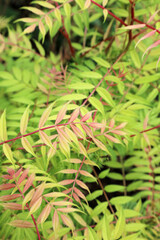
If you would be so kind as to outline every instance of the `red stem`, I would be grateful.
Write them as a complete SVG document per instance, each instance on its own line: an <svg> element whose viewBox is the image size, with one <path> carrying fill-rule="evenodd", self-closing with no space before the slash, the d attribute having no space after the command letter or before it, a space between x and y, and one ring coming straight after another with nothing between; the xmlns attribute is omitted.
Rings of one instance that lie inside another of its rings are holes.
<svg viewBox="0 0 160 240"><path fill-rule="evenodd" d="M38 237L38 240L41 240L40 234L38 228L37 224L33 215L32 213L31 216L34 223ZM15 182L17 187L19 191L22 196L23 200L25 198L22 192L16 182ZM30 211L30 208L27 202L26 205L29 211Z"/></svg>
<svg viewBox="0 0 160 240"><path fill-rule="evenodd" d="M146 27L152 29L152 30L156 30L156 33L157 31L160 35L160 31L150 25L148 25L148 24L143 22L139 20L134 18L134 21L141 24L145 24Z"/></svg>
<svg viewBox="0 0 160 240"><path fill-rule="evenodd" d="M160 128L160 125L157 125L157 126L144 130L139 133L142 133L147 132L152 130L155 129ZM136 136L136 134L135 134L131 135L129 136L132 137Z"/></svg>
<svg viewBox="0 0 160 240"><path fill-rule="evenodd" d="M107 9L109 15L110 15L120 22L123 24L121 25L128 26L124 21L115 15ZM104 10L105 8L106 10L106 8L92 0L91 1L92 3L100 8Z"/></svg>

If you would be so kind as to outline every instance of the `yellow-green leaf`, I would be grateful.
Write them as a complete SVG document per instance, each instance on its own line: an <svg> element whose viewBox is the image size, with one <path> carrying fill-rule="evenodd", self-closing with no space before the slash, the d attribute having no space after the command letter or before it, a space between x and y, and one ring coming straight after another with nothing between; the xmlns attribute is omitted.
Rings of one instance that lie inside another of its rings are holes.
<svg viewBox="0 0 160 240"><path fill-rule="evenodd" d="M40 206L42 202L42 197L40 197L33 205L30 209L29 215L33 214L36 210L37 212L37 210Z"/></svg>
<svg viewBox="0 0 160 240"><path fill-rule="evenodd" d="M57 7L54 12L55 13L55 17L56 17L59 23L61 23L61 13L59 9Z"/></svg>
<svg viewBox="0 0 160 240"><path fill-rule="evenodd" d="M2 141L6 141L7 140L7 136L6 121L6 111L4 111L1 116L0 121L0 138Z"/></svg>
<svg viewBox="0 0 160 240"><path fill-rule="evenodd" d="M26 138L21 138L22 145L25 150L30 153L34 156L36 156L30 143Z"/></svg>
<svg viewBox="0 0 160 240"><path fill-rule="evenodd" d="M22 116L20 123L20 133L23 135L26 131L28 123L29 115L29 108L28 106Z"/></svg>
<svg viewBox="0 0 160 240"><path fill-rule="evenodd" d="M40 119L39 124L39 128L42 128L47 120L52 110L53 104L51 104L43 113Z"/></svg>
<svg viewBox="0 0 160 240"><path fill-rule="evenodd" d="M3 143L3 151L8 160L13 164L14 164L15 160L13 159L13 155L10 147L9 144L5 143L4 145Z"/></svg>

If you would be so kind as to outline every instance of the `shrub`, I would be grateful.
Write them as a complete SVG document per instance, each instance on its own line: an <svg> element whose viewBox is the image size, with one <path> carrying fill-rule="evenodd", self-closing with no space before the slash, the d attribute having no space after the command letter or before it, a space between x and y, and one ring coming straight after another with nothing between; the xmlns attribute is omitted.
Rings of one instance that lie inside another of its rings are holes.
<svg viewBox="0 0 160 240"><path fill-rule="evenodd" d="M81 239L127 240L158 239L159 233L159 183L160 179L159 136L160 89L159 80L160 76L158 72L159 52L159 1L146 2L134 0L106 1L80 0L72 1L58 0L56 1L33 1L31 6L22 8L30 12L29 16L16 20L15 28L6 22L1 30L0 40L1 44L0 49L1 54L0 77L1 97L0 102L1 116L0 120L1 170L2 174L0 187L1 215L0 223L1 227L0 235L1 239ZM61 46L58 55L46 48L45 44L50 38L50 44L55 44L59 32L63 37L65 46ZM33 39L33 33L38 31L38 40Z"/></svg>

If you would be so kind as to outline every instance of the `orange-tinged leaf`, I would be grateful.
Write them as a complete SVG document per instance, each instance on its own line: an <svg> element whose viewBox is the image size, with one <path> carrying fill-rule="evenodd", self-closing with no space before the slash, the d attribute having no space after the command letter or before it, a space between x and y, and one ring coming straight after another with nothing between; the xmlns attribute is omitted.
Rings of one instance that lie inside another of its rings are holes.
<svg viewBox="0 0 160 240"><path fill-rule="evenodd" d="M103 0L103 7L105 7L107 5L108 1L109 0Z"/></svg>
<svg viewBox="0 0 160 240"><path fill-rule="evenodd" d="M31 228L35 227L33 223L23 220L13 220L13 221L9 223L9 225L20 228Z"/></svg>
<svg viewBox="0 0 160 240"><path fill-rule="evenodd" d="M78 194L74 193L72 195L75 200L79 203L81 204L81 200L80 199L77 195Z"/></svg>
<svg viewBox="0 0 160 240"><path fill-rule="evenodd" d="M35 176L35 175L33 172L28 179L23 190L23 193L25 193L29 188L32 184L34 180Z"/></svg>
<svg viewBox="0 0 160 240"><path fill-rule="evenodd" d="M79 171L80 173L81 174L87 177L91 177L91 178L95 179L95 177L86 171L85 170L81 170Z"/></svg>
<svg viewBox="0 0 160 240"><path fill-rule="evenodd" d="M79 210L75 208L70 207L68 208L59 208L56 210L64 213L68 213L72 212L79 211Z"/></svg>
<svg viewBox="0 0 160 240"><path fill-rule="evenodd" d="M101 123L93 122L91 123L87 123L90 127L98 129L100 128L100 129L105 127L105 125Z"/></svg>
<svg viewBox="0 0 160 240"><path fill-rule="evenodd" d="M14 164L15 160L13 159L13 155L10 147L9 144L5 143L4 145L3 143L3 151L8 160L13 164Z"/></svg>
<svg viewBox="0 0 160 240"><path fill-rule="evenodd" d="M65 169L60 171L59 172L59 173L70 174L77 173L77 170L73 169Z"/></svg>
<svg viewBox="0 0 160 240"><path fill-rule="evenodd" d="M158 10L155 12L154 13L149 19L147 22L148 25L152 20L153 20L155 16L160 10Z"/></svg>
<svg viewBox="0 0 160 240"><path fill-rule="evenodd" d="M120 140L110 135L106 134L104 134L106 137L107 138L111 141L115 143L122 143L119 141Z"/></svg>
<svg viewBox="0 0 160 240"><path fill-rule="evenodd" d="M15 184L7 183L5 184L1 184L0 186L0 190L6 190L16 187L16 185Z"/></svg>
<svg viewBox="0 0 160 240"><path fill-rule="evenodd" d="M77 164L83 162L79 159L69 159L69 162L72 163L76 163ZM68 160L67 159L67 161L68 161Z"/></svg>
<svg viewBox="0 0 160 240"><path fill-rule="evenodd" d="M37 210L40 206L42 202L42 197L40 197L37 201L36 200L30 209L29 215L30 215L37 211Z"/></svg>
<svg viewBox="0 0 160 240"><path fill-rule="evenodd" d="M123 28L128 29L129 29L129 30L142 28L146 26L145 24L137 24L135 25L130 25Z"/></svg>
<svg viewBox="0 0 160 240"><path fill-rule="evenodd" d="M77 137L70 129L66 127L65 130L65 131L67 135L71 140L72 141L77 145L78 145L78 141Z"/></svg>
<svg viewBox="0 0 160 240"><path fill-rule="evenodd" d="M52 207L50 204L47 204L39 216L37 220L37 224L40 224L41 222L41 224L45 222L45 221L48 217L51 211Z"/></svg>
<svg viewBox="0 0 160 240"><path fill-rule="evenodd" d="M48 107L47 108L43 113L40 119L39 124L39 128L42 128L48 119L49 116L52 110L53 104L52 104Z"/></svg>
<svg viewBox="0 0 160 240"><path fill-rule="evenodd" d="M19 179L17 183L19 186L23 180L28 176L29 169L25 169Z"/></svg>
<svg viewBox="0 0 160 240"><path fill-rule="evenodd" d="M50 197L54 198L61 197L66 197L68 196L64 193L60 192L50 192L52 193L48 193L43 196L46 197Z"/></svg>
<svg viewBox="0 0 160 240"><path fill-rule="evenodd" d="M2 175L1 177L5 179L8 179L9 180L13 178L12 176L8 175Z"/></svg>
<svg viewBox="0 0 160 240"><path fill-rule="evenodd" d="M91 0L86 0L84 5L84 9L85 9L89 8L91 4Z"/></svg>
<svg viewBox="0 0 160 240"><path fill-rule="evenodd" d="M41 1L34 1L31 3L37 4L43 7L50 9L54 9L55 8L51 3L44 1L45 2Z"/></svg>
<svg viewBox="0 0 160 240"><path fill-rule="evenodd" d="M87 152L85 148L81 142L79 142L79 147L81 155L82 153L85 157L89 156L87 154Z"/></svg>
<svg viewBox="0 0 160 240"><path fill-rule="evenodd" d="M69 139L67 134L63 129L59 127L55 127L57 131L58 135L64 139L64 141L69 142L67 143L71 142L70 139Z"/></svg>
<svg viewBox="0 0 160 240"><path fill-rule="evenodd" d="M26 34L30 33L34 31L36 27L36 24L34 24L26 28L25 29L23 33Z"/></svg>
<svg viewBox="0 0 160 240"><path fill-rule="evenodd" d="M68 142L62 137L60 136L58 137L59 141L59 147L61 151L66 157L66 158L70 158L70 148Z"/></svg>
<svg viewBox="0 0 160 240"><path fill-rule="evenodd" d="M22 172L23 168L20 168L16 173L15 171L14 177L17 178L20 174Z"/></svg>
<svg viewBox="0 0 160 240"><path fill-rule="evenodd" d="M93 138L93 140L98 147L109 154L110 154L106 147L102 142L95 138Z"/></svg>
<svg viewBox="0 0 160 240"><path fill-rule="evenodd" d="M22 21L22 22L29 23L37 22L38 20L38 18L21 18L15 21L17 22Z"/></svg>
<svg viewBox="0 0 160 240"><path fill-rule="evenodd" d="M76 182L76 184L80 186L82 188L86 190L90 193L90 191L87 185L81 181L77 179Z"/></svg>
<svg viewBox="0 0 160 240"><path fill-rule="evenodd" d="M72 220L68 217L70 216L68 216L61 214L61 218L64 224L65 225L73 230L75 229L75 227Z"/></svg>
<svg viewBox="0 0 160 240"><path fill-rule="evenodd" d="M40 20L39 23L39 29L43 37L45 36L46 32L43 22Z"/></svg>
<svg viewBox="0 0 160 240"><path fill-rule="evenodd" d="M107 9L103 9L103 11L104 21L102 22L105 22L107 18L108 14L108 10Z"/></svg>
<svg viewBox="0 0 160 240"><path fill-rule="evenodd" d="M122 123L116 127L114 128L117 130L124 128L127 124L127 122L124 122Z"/></svg>
<svg viewBox="0 0 160 240"><path fill-rule="evenodd" d="M147 51L152 50L150 49L154 48L160 44L160 39L154 43L147 48L144 53L142 57L143 58Z"/></svg>
<svg viewBox="0 0 160 240"><path fill-rule="evenodd" d="M48 157L47 161L48 159L48 161L53 157L56 152L57 148L57 142L56 141L52 144L53 146L53 148L50 148L47 155Z"/></svg>
<svg viewBox="0 0 160 240"><path fill-rule="evenodd" d="M66 194L70 193L72 190L72 188L70 188L65 190L64 189L63 193Z"/></svg>
<svg viewBox="0 0 160 240"><path fill-rule="evenodd" d="M64 185L68 185L74 182L74 180L72 179L69 179L61 181L60 180L59 184Z"/></svg>
<svg viewBox="0 0 160 240"><path fill-rule="evenodd" d="M112 128L114 127L115 121L116 120L112 119L111 120L109 124L109 127Z"/></svg>
<svg viewBox="0 0 160 240"><path fill-rule="evenodd" d="M80 109L78 108L76 108L72 114L68 122L70 123L74 121L76 118L77 120L78 115L79 117Z"/></svg>
<svg viewBox="0 0 160 240"><path fill-rule="evenodd" d="M83 218L76 213L73 213L73 216L76 221L81 225L85 227L88 225L86 223L83 219Z"/></svg>
<svg viewBox="0 0 160 240"><path fill-rule="evenodd" d="M11 168L8 168L7 171L12 177L15 173L15 170Z"/></svg>
<svg viewBox="0 0 160 240"><path fill-rule="evenodd" d="M118 130L112 130L109 132L119 135L126 135L126 132Z"/></svg>
<svg viewBox="0 0 160 240"><path fill-rule="evenodd" d="M20 195L22 194L14 194L12 195L8 195L0 196L0 201L7 201L15 199L22 196Z"/></svg>
<svg viewBox="0 0 160 240"><path fill-rule="evenodd" d="M79 197L83 199L87 202L87 200L85 196L78 188L74 187L74 191Z"/></svg>
<svg viewBox="0 0 160 240"><path fill-rule="evenodd" d="M67 104L65 104L59 112L56 119L55 123L56 125L60 122L62 121L66 114L67 108Z"/></svg>
<svg viewBox="0 0 160 240"><path fill-rule="evenodd" d="M150 141L147 134L145 133L143 133L143 135L145 139L145 140L150 147Z"/></svg>
<svg viewBox="0 0 160 240"><path fill-rule="evenodd" d="M7 209L14 210L22 210L22 205L21 204L13 203L1 203L2 206ZM26 206L25 209L27 209Z"/></svg>
<svg viewBox="0 0 160 240"><path fill-rule="evenodd" d="M27 139L26 137L22 137L21 140L22 145L25 150L34 156L36 156L30 143Z"/></svg>
<svg viewBox="0 0 160 240"><path fill-rule="evenodd" d="M28 192L23 200L22 205L22 207L23 209L26 204L27 203L31 200L35 192L35 189L32 189L32 190Z"/></svg>
<svg viewBox="0 0 160 240"><path fill-rule="evenodd" d="M49 137L45 132L41 131L39 131L40 136L43 142L44 143L48 146L54 149L55 150L53 145Z"/></svg>
<svg viewBox="0 0 160 240"><path fill-rule="evenodd" d="M81 120L83 122L85 122L90 118L92 117L93 110L92 112L89 112L82 117Z"/></svg>
<svg viewBox="0 0 160 240"><path fill-rule="evenodd" d="M76 126L72 124L70 125L75 134L79 137L83 139L85 139L85 137L81 130Z"/></svg>
<svg viewBox="0 0 160 240"><path fill-rule="evenodd" d="M42 183L42 184L38 186L34 194L29 206L32 207L42 195L45 188L45 182Z"/></svg>
<svg viewBox="0 0 160 240"><path fill-rule="evenodd" d="M68 201L53 201L49 203L52 205L59 206L69 206L74 204Z"/></svg>
<svg viewBox="0 0 160 240"><path fill-rule="evenodd" d="M23 135L26 131L28 123L29 115L29 108L28 106L22 116L20 123L20 133Z"/></svg>
<svg viewBox="0 0 160 240"><path fill-rule="evenodd" d="M150 37L156 33L156 30L154 30L146 34L141 38L139 39L135 46L135 49L139 43L143 40Z"/></svg>
<svg viewBox="0 0 160 240"><path fill-rule="evenodd" d="M61 22L61 13L59 9L57 7L54 12L55 14L56 19L57 17L58 22L62 23Z"/></svg>
<svg viewBox="0 0 160 240"><path fill-rule="evenodd" d="M46 24L51 32L52 29L52 22L51 18L47 15L45 15L45 20Z"/></svg>
<svg viewBox="0 0 160 240"><path fill-rule="evenodd" d="M150 112L149 111L145 118L143 124L143 129L145 130L146 129L148 125L149 115Z"/></svg>
<svg viewBox="0 0 160 240"><path fill-rule="evenodd" d="M54 214L52 220L53 227L54 231L57 231L59 227L59 217L56 209L54 212Z"/></svg>
<svg viewBox="0 0 160 240"><path fill-rule="evenodd" d="M93 134L91 129L87 126L85 124L81 124L82 127L85 132L89 137L93 138Z"/></svg>
<svg viewBox="0 0 160 240"><path fill-rule="evenodd" d="M101 134L103 134L106 128L106 120L104 119L102 119L103 128L102 126L101 130Z"/></svg>
<svg viewBox="0 0 160 240"><path fill-rule="evenodd" d="M22 9L26 9L34 13L35 14L39 15L43 15L46 13L42 11L41 10L34 7L22 7Z"/></svg>

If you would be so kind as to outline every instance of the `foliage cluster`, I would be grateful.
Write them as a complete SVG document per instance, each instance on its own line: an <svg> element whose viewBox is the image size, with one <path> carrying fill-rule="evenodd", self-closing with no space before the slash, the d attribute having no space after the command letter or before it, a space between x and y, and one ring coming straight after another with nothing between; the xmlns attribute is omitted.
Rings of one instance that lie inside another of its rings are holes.
<svg viewBox="0 0 160 240"><path fill-rule="evenodd" d="M30 12L29 17L16 20L14 26L8 23L9 19L1 18L0 50L1 54L0 61L0 109L1 113L0 124L1 179L0 208L1 212L0 225L0 238L16 240L23 239L39 239L57 240L61 239L112 240L146 240L159 239L160 215L159 201L160 197L160 137L159 133L160 93L158 66L159 61L160 39L159 0L144 1L140 0L74 0L64 0L48 1L43 0L32 2L31 6L22 8ZM51 51L45 51L45 39L49 38L52 43L59 33L63 36L65 47L60 47L59 53L55 54ZM38 32L38 40L33 39L33 32Z"/></svg>

